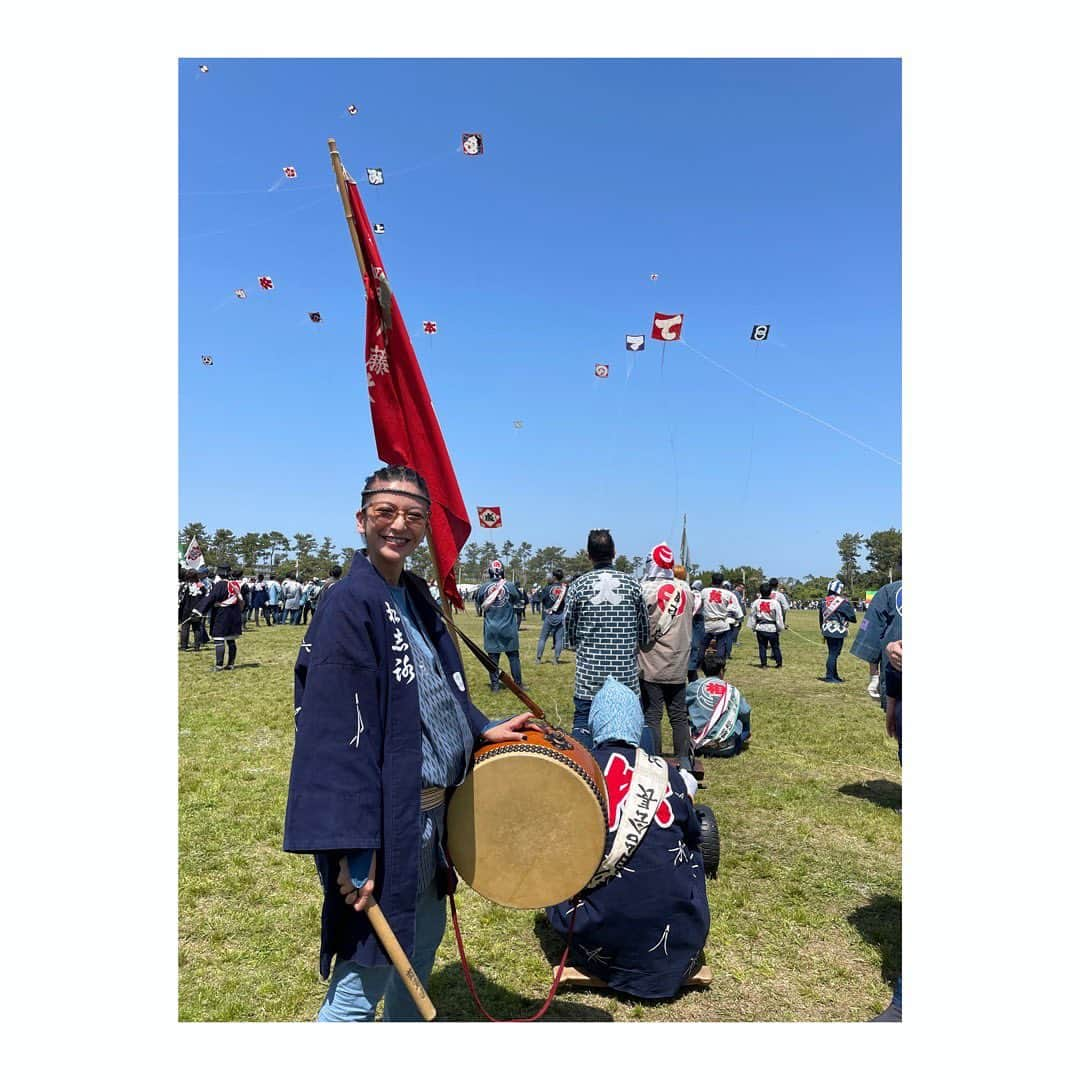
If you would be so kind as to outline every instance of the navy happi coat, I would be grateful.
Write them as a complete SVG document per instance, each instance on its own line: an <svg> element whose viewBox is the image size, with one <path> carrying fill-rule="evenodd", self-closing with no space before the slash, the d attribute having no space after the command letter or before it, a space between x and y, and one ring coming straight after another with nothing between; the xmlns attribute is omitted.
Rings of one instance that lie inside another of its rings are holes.
<svg viewBox="0 0 1080 1080"><path fill-rule="evenodd" d="M829 597L819 601L819 625L821 629L822 636L828 638L845 638L848 624L856 620L857 614L849 601L845 598L831 613L826 614Z"/></svg>
<svg viewBox="0 0 1080 1080"><path fill-rule="evenodd" d="M336 882L340 855L350 850L377 849L374 896L407 955L413 950L420 847L421 733L418 679L407 649L396 648L394 631L402 627L387 584L363 553L356 553L348 575L322 597L301 646L295 669L294 699L296 732L284 828L284 851L314 854L324 891L320 961L322 978L329 977L332 957L369 966L390 964L367 918L344 904ZM436 615L424 580L406 571L401 580L476 735L490 723L467 699L461 660L447 630Z"/></svg>
<svg viewBox="0 0 1080 1080"><path fill-rule="evenodd" d="M202 614L210 613L210 636L215 639L237 638L242 634L243 626L241 603L237 602L224 607L218 606L229 597L228 581L223 578L218 578L205 596L196 601L194 606Z"/></svg>
<svg viewBox="0 0 1080 1080"><path fill-rule="evenodd" d="M701 827L684 783L675 768L668 765L668 791L638 848L612 880L581 895L574 922L573 941L568 963L605 981L611 988L643 999L673 997L695 965L709 933L710 921L700 843ZM607 742L592 751L605 775L609 804L609 830L604 854L610 849L635 758L635 748L619 742ZM547 909L548 920L565 937L574 900Z"/></svg>

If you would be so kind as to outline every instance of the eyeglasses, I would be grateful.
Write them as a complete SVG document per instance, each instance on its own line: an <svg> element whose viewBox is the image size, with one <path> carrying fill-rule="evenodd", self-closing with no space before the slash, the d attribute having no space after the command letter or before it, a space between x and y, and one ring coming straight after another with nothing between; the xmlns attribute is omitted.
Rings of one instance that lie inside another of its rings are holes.
<svg viewBox="0 0 1080 1080"><path fill-rule="evenodd" d="M429 515L424 511L415 508L405 509L389 504L378 504L365 507L366 513L372 516L376 522L382 525L391 525L396 522L399 517L403 518L407 527L416 530L424 528L428 523Z"/></svg>

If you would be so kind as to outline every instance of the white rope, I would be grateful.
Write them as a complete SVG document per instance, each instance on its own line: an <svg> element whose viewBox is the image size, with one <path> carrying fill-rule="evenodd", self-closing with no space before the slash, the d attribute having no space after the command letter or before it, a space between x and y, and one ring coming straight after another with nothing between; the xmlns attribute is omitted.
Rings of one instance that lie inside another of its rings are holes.
<svg viewBox="0 0 1080 1080"><path fill-rule="evenodd" d="M684 338L680 338L681 343L697 355L727 374L741 382L763 396L845 437L866 449L898 465L900 461L819 417L797 407L761 388L689 344Z"/></svg>

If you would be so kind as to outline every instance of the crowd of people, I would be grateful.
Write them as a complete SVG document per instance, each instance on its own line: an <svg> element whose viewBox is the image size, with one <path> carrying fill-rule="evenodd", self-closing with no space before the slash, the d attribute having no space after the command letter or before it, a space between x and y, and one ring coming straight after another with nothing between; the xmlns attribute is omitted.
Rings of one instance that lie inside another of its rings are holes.
<svg viewBox="0 0 1080 1080"><path fill-rule="evenodd" d="M246 575L223 563L212 574L208 568L181 570L178 597L179 651L199 651L210 641L216 646L214 671L233 670L235 666L236 642L246 629L284 625L307 625L323 595L342 579L342 567L333 566L326 580L314 577L301 581L291 573ZM224 662L226 645L228 650L228 661Z"/></svg>
<svg viewBox="0 0 1080 1080"><path fill-rule="evenodd" d="M521 741L535 719L528 713L489 719L470 700L460 657L439 611L438 589L404 568L429 526L430 497L423 477L405 466L389 466L366 478L355 522L365 542L346 574L336 567L328 580L245 576L220 565L213 576L188 572L180 585L181 650L214 643L216 671L234 668L238 636L251 627L307 624L296 663L295 742L284 828L284 850L314 856L323 890L319 971L330 983L318 1020L370 1021L382 999L385 1021L416 1019L419 1013L366 914L375 900L425 988L446 924L446 897L454 882L445 850L445 806L480 743ZM791 604L776 578L761 583L753 597L718 574L691 582L666 543L652 548L640 580L615 568L616 546L609 530L593 529L586 539L591 569L570 581L555 567L542 588L525 589L508 580L500 560L490 563L487 583L468 591L483 624L484 648L496 669L502 655L523 689L519 631L528 606L543 616L534 663L543 664L549 639L553 663L574 652L572 735L595 756L607 788L608 830L602 866L579 898L547 908L549 924L566 935L573 919L573 964L615 989L646 999L671 998L700 964L710 925L699 818L694 808L700 756L730 757L748 748L751 732L751 703L725 675L744 622L755 636L760 668L783 668L781 642ZM876 594L851 651L884 677L886 730L900 740L900 582ZM841 682L837 659L856 611L836 578L816 606L826 651L824 683ZM663 714L672 729L673 756L663 757ZM892 1004L881 1019L900 1019L900 982ZM491 690L504 690L493 674Z"/></svg>

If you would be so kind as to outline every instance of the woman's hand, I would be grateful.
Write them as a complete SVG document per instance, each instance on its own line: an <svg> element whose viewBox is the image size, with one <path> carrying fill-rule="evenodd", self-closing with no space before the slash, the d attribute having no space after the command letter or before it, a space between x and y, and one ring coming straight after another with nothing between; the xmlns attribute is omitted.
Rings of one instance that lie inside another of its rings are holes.
<svg viewBox="0 0 1080 1080"><path fill-rule="evenodd" d="M482 736L487 742L522 741L525 737L521 732L526 729L539 731L544 730L532 722L536 719L532 713L524 713L513 717L496 726L485 731Z"/></svg>
<svg viewBox="0 0 1080 1080"><path fill-rule="evenodd" d="M341 856L339 863L339 873L337 877L340 892L346 904L351 907L357 912L363 912L372 902L375 874L376 856L373 852L367 882L358 890L353 884L347 856Z"/></svg>

